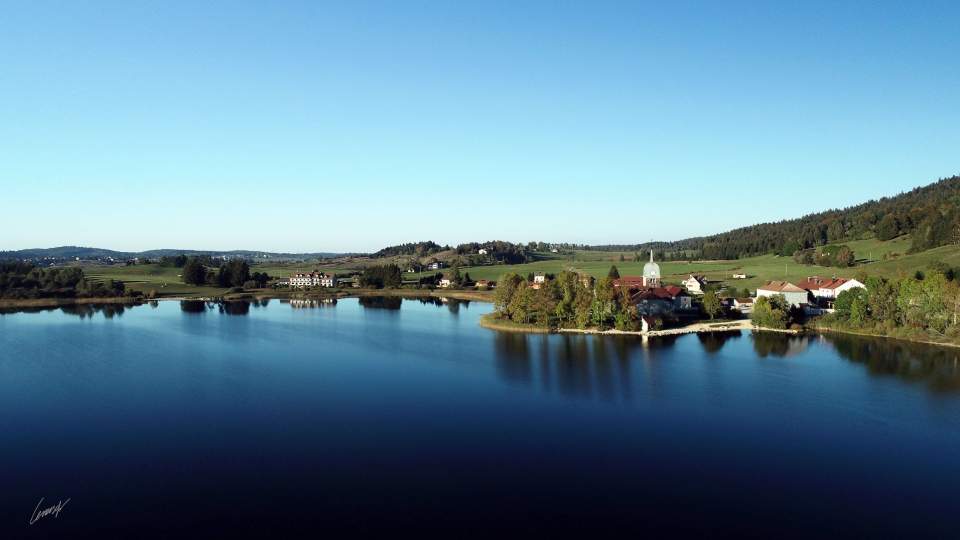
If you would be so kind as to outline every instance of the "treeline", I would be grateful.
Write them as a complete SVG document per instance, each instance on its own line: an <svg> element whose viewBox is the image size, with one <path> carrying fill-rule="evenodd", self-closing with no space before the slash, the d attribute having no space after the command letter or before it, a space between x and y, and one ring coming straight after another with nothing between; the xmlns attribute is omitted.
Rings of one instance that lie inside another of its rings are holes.
<svg viewBox="0 0 960 540"><path fill-rule="evenodd" d="M537 248L539 243L531 243L526 246L505 241L495 240L486 242L472 242L461 244L456 247L456 251L458 255L475 256L481 248L487 251L486 257L497 262L508 264L522 264L531 261L531 252L536 250L529 247Z"/></svg>
<svg viewBox="0 0 960 540"><path fill-rule="evenodd" d="M122 282L113 280L95 281L87 279L81 269L77 267L53 268L40 268L30 263L20 262L0 262L0 297L12 299L57 298L78 298L119 297L125 295L126 289Z"/></svg>
<svg viewBox="0 0 960 540"><path fill-rule="evenodd" d="M700 259L731 259L773 253L791 256L797 251L859 238L866 234L873 234L883 241L904 234L912 234L911 252L917 252L944 245L960 243L960 176L953 176L893 197L887 197L846 208L811 214L795 219L743 227L720 234L677 241L646 244L595 246L595 250L638 251L652 248L667 252L693 251Z"/></svg>
<svg viewBox="0 0 960 540"><path fill-rule="evenodd" d="M940 263L927 273L919 272L914 276L893 280L877 277L865 278L866 290L859 288L843 291L835 301L835 312L823 318L821 322L824 326L911 339L960 342L960 285L957 278L959 272Z"/></svg>
<svg viewBox="0 0 960 540"><path fill-rule="evenodd" d="M496 317L517 323L534 325L546 328L595 328L599 330L614 328L626 331L636 331L641 329L641 321L636 309L631 305L628 291L624 288L613 287L613 278L607 277L597 280L568 271L563 271L553 279L548 279L536 289L523 277L515 273L506 273L498 279L494 302Z"/></svg>
<svg viewBox="0 0 960 540"><path fill-rule="evenodd" d="M271 277L265 273L257 272L251 273L249 265L244 259L232 259L215 266L216 261L205 257L188 257L184 263L182 273L183 283L197 285L205 285L222 287L263 288Z"/></svg>
<svg viewBox="0 0 960 540"><path fill-rule="evenodd" d="M451 246L442 246L432 241L420 241L422 242L407 243L386 247L373 254L373 257L389 257L401 255L410 255L419 257L432 255L443 251L450 250Z"/></svg>

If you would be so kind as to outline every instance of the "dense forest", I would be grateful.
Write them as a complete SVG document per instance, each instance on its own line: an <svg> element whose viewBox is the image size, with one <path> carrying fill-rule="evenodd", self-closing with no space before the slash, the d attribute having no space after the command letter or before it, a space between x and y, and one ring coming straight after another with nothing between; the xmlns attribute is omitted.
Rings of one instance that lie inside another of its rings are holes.
<svg viewBox="0 0 960 540"><path fill-rule="evenodd" d="M421 257L435 254L441 251L450 250L451 246L442 246L432 241L422 241L420 242L406 243L398 245L385 247L372 255L374 257L389 257L401 255L409 255Z"/></svg>
<svg viewBox="0 0 960 540"><path fill-rule="evenodd" d="M77 267L53 268L39 268L30 263L16 262L0 262L0 298L21 299L50 298L83 298L119 297L125 295L125 287L122 282L110 280L101 282L88 280L81 269Z"/></svg>
<svg viewBox="0 0 960 540"><path fill-rule="evenodd" d="M814 250L819 246L859 238L866 234L872 234L883 241L905 234L912 234L912 253L944 245L960 243L960 176L954 176L892 197L887 197L846 208L811 214L795 219L749 226L714 235L676 241L626 245L592 246L598 250L635 251L649 249L681 255L665 259L691 257L710 259L731 259L773 253L792 257L797 251Z"/></svg>

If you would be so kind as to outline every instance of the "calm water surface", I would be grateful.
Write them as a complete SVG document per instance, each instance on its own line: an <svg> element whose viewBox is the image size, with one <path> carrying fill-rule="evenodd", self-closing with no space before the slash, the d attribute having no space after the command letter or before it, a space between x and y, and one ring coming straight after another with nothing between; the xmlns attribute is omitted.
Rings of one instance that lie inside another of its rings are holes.
<svg viewBox="0 0 960 540"><path fill-rule="evenodd" d="M692 335L670 340L496 333L477 326L488 304L387 299L342 300L335 305L162 303L154 307L61 310L0 315L0 538L112 536L136 537L244 533L276 537L297 533L441 531L451 536L488 532L538 534L607 532L757 536L955 536L960 482L960 351L856 338L789 338L778 335ZM50 504L71 498L59 517L27 524L41 496Z"/></svg>

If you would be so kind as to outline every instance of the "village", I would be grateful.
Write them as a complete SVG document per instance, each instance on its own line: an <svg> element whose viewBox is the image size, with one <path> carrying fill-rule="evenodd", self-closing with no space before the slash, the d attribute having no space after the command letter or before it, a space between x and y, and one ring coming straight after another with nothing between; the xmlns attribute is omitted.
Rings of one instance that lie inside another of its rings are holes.
<svg viewBox="0 0 960 540"><path fill-rule="evenodd" d="M758 287L753 295L744 295L751 291L736 288L734 284L739 280L747 279L747 274L735 273L730 275L729 281L710 282L702 274L690 274L678 284L666 284L652 249L640 275L610 275L610 284L626 301L638 320L641 332L686 325L707 318L741 319L750 317L758 299L765 298L805 317L811 317L833 312L836 299L842 292L857 288L866 288L865 284L855 279L832 277L809 276L798 282L771 280ZM346 276L317 271L292 273L288 278L274 279L272 287L304 290L356 288L364 287L363 273L356 273ZM399 286L431 289L492 291L496 289L497 281L483 279L471 280L468 274L461 275L459 268L413 279L400 279ZM533 291L538 291L558 279L556 275L543 272L532 272L523 278L524 286ZM585 273L575 273L583 289L594 291L597 279ZM431 260L424 268L438 272L446 267L441 261ZM712 302L718 307L714 310L704 304ZM415 273L416 269L407 267L406 274ZM479 255L485 254L481 247Z"/></svg>

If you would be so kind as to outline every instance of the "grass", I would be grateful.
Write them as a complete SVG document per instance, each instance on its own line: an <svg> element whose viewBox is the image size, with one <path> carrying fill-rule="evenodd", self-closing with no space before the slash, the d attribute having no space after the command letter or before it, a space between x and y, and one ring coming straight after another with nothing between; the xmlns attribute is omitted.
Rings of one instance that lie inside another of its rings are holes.
<svg viewBox="0 0 960 540"><path fill-rule="evenodd" d="M850 268L834 268L800 265L790 257L767 255L736 260L680 262L658 262L665 283L678 284L692 273L703 274L710 280L753 290L771 279L797 281L811 275L832 276L851 278L860 272L891 278L913 275L917 270L926 270L935 262L941 261L960 268L960 246L945 246L915 254L906 254L910 244L909 235L888 241L869 238L844 242L854 250L859 264ZM569 269L591 275L598 278L606 275L611 265L616 264L621 275L641 275L646 259L633 263L634 252L576 251L572 254L538 253L539 260L527 264L466 267L460 269L474 279L496 280L505 272L514 272L523 275L533 272L556 273ZM146 292L154 290L161 296L191 295L202 296L222 295L226 290L216 287L199 287L183 284L179 274L181 269L156 265L116 266L92 265L83 268L92 279L111 279L124 281L131 289ZM358 271L371 264L390 262L394 260L374 260L366 257L309 263L281 264L277 263L253 264L251 271L265 272L273 276L287 276L293 272L317 270L334 273ZM732 280L733 273L748 275L748 279ZM419 274L404 274L404 279L411 279ZM627 260L620 262L621 254Z"/></svg>
<svg viewBox="0 0 960 540"><path fill-rule="evenodd" d="M123 281L130 290L146 292L155 291L161 296L178 296L182 295L201 296L216 296L223 295L228 289L218 287L198 286L184 284L180 275L182 269L151 264L130 266L122 265L95 265L83 267L85 275L92 280L99 281L110 279Z"/></svg>

